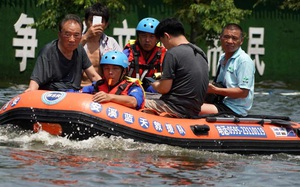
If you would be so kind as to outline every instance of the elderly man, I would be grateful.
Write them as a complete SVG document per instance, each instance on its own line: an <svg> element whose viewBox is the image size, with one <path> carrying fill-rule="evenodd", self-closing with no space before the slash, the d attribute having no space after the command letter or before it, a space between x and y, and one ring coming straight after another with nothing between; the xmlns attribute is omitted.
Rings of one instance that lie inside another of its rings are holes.
<svg viewBox="0 0 300 187"><path fill-rule="evenodd" d="M66 15L59 25L58 39L55 40L49 43L41 50L36 62L34 69L30 78L29 88L25 92L33 90L41 89L46 90L69 91L78 91L82 87L80 87L82 72L83 70L85 72L91 81L97 81L101 79L100 75L96 72L91 63L83 47L79 44L81 40L83 27L80 18L76 15L70 14Z"/></svg>

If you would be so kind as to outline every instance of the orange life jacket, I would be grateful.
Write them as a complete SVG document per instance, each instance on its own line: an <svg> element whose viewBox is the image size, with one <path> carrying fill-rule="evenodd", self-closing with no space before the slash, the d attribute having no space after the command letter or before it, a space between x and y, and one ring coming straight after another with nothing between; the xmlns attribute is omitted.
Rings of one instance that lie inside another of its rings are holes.
<svg viewBox="0 0 300 187"><path fill-rule="evenodd" d="M139 81L139 80L132 81L128 79L129 80L124 80L122 81L117 85L110 90L110 89L107 83L108 82L103 79L96 83L96 92L101 91L112 94L121 95L128 95L128 92L132 85L133 86L138 86L142 88L143 91L143 89ZM145 94L143 94L143 100L144 100L140 108L144 108L145 102Z"/></svg>
<svg viewBox="0 0 300 187"><path fill-rule="evenodd" d="M166 52L166 48L157 46L155 46L153 50L151 55L147 61L146 60L143 56L140 47L137 42L133 44L128 43L125 47L124 49L129 49L130 53L128 59L130 63L128 76L136 78L138 78L142 81L144 77L151 77L157 72L162 72L162 63L164 56ZM136 72L140 72L138 74L138 76Z"/></svg>

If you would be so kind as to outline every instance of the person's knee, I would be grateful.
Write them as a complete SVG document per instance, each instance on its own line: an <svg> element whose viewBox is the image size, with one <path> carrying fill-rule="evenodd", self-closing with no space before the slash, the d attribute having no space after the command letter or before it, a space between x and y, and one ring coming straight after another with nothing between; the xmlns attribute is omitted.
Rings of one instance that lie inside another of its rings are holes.
<svg viewBox="0 0 300 187"><path fill-rule="evenodd" d="M204 103L201 107L200 115L201 114L214 114L218 113L218 110L216 106L212 104L208 104Z"/></svg>

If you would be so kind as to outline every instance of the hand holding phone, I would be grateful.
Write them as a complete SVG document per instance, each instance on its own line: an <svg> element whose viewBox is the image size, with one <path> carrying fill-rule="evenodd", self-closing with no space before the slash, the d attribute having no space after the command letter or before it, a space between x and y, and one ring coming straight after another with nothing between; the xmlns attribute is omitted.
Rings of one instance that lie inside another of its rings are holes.
<svg viewBox="0 0 300 187"><path fill-rule="evenodd" d="M102 16L93 16L93 20L92 25L98 24L102 24Z"/></svg>

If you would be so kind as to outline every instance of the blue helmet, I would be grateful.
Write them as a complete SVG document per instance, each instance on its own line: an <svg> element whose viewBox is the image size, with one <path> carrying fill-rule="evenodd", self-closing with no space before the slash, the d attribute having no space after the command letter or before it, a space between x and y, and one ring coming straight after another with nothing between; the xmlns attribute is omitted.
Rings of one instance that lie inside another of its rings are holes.
<svg viewBox="0 0 300 187"><path fill-rule="evenodd" d="M154 18L148 17L149 18L145 18L140 21L137 26L136 30L139 31L145 32L149 33L154 34L155 29L159 23L159 21L158 20Z"/></svg>
<svg viewBox="0 0 300 187"><path fill-rule="evenodd" d="M122 52L118 51L110 51L106 53L101 57L100 65L115 65L123 67L125 70L128 66L128 59L126 55Z"/></svg>

